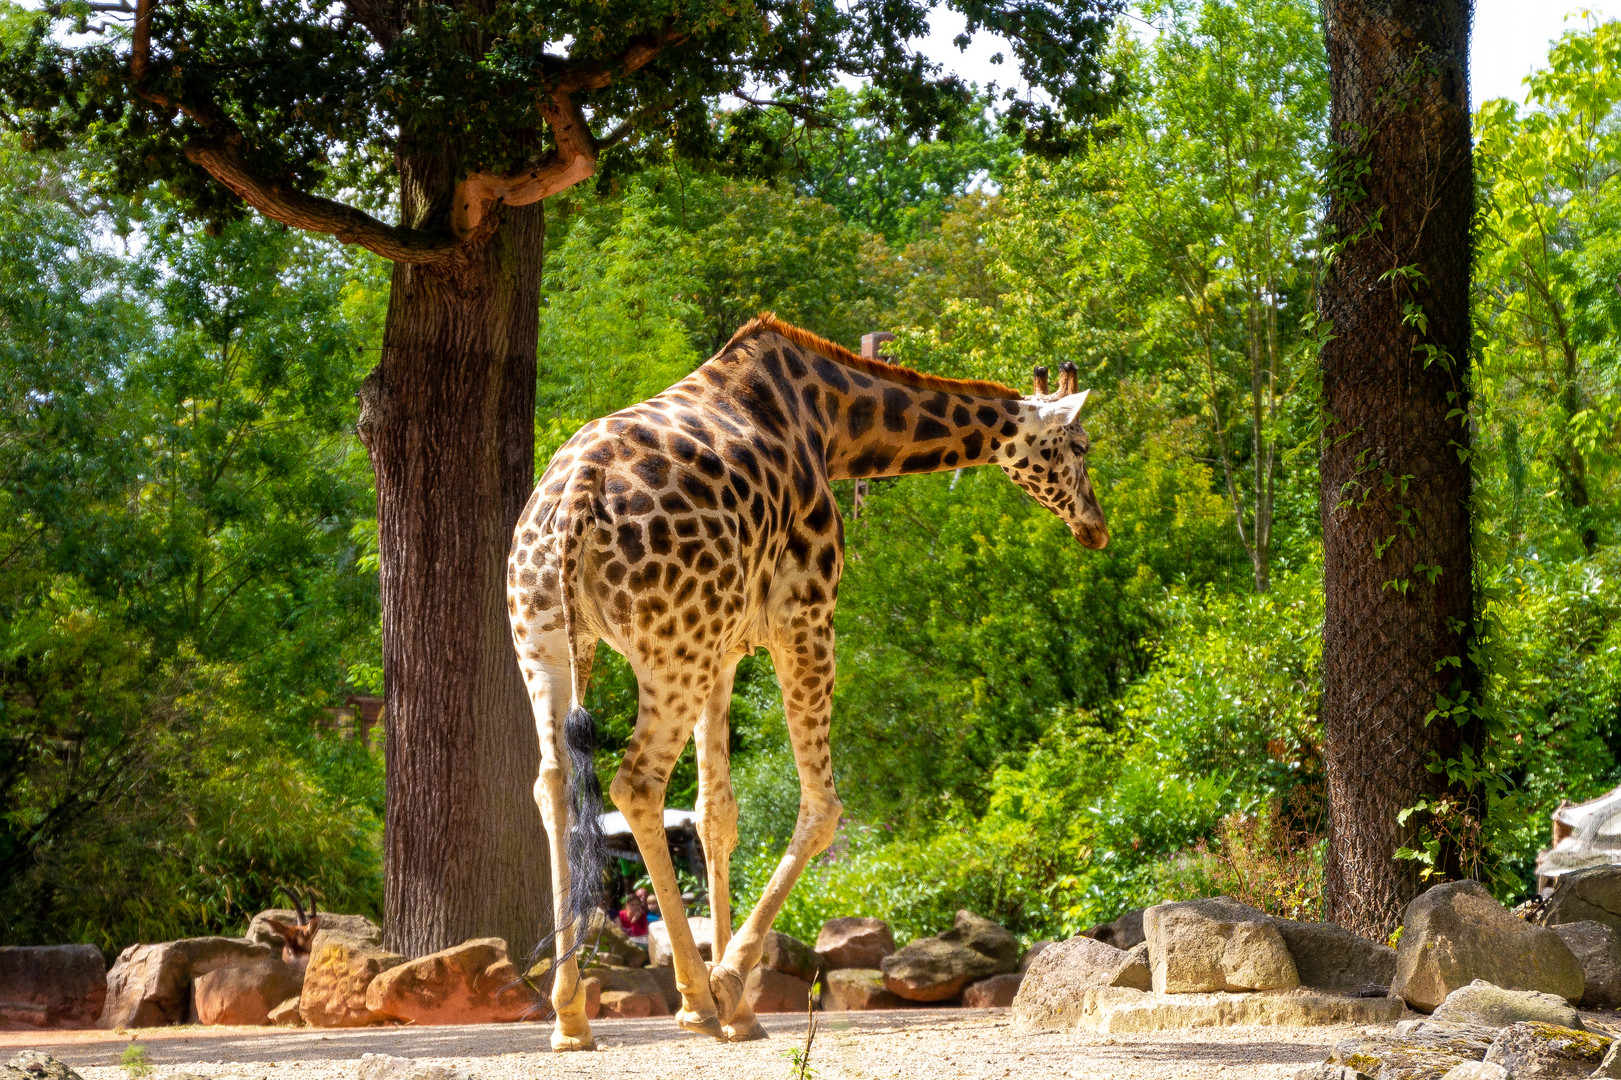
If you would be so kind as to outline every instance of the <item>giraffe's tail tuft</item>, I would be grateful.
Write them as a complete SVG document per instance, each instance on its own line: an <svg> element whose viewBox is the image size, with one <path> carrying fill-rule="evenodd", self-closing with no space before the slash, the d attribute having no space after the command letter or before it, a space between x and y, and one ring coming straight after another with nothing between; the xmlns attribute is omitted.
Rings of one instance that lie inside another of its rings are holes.
<svg viewBox="0 0 1621 1080"><path fill-rule="evenodd" d="M567 713L564 726L564 742L572 764L568 785L572 822L568 843L568 858L571 879L570 911L581 936L589 931L594 914L601 905L603 885L609 859L605 838L599 818L602 811L602 788L595 769L595 754L600 745L595 717L576 703Z"/></svg>

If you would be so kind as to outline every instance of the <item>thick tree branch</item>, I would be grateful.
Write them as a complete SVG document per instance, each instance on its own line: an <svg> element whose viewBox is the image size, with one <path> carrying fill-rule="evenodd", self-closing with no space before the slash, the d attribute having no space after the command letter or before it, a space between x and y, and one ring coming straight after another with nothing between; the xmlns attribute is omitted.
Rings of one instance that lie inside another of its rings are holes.
<svg viewBox="0 0 1621 1080"><path fill-rule="evenodd" d="M595 171L598 151L581 108L561 90L555 93L553 101L541 107L540 111L551 128L556 150L543 158L535 159L519 170L503 175L481 172L469 176L457 186L453 208L453 227L457 236L466 236L476 230L490 208L500 203L517 206L536 202L589 178Z"/></svg>
<svg viewBox="0 0 1621 1080"><path fill-rule="evenodd" d="M437 236L417 230L387 224L349 206L297 190L291 186L268 180L255 171L241 155L237 137L193 136L184 151L188 160L200 167L265 216L296 228L332 235L344 243L355 243L385 258L406 263L431 263L452 255L464 241L454 236Z"/></svg>

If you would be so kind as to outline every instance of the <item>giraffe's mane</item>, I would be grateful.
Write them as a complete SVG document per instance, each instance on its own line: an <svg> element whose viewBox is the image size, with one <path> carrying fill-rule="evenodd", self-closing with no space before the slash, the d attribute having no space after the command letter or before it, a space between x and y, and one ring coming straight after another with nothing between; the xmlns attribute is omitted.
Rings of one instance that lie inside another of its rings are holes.
<svg viewBox="0 0 1621 1080"><path fill-rule="evenodd" d="M1020 391L993 381L948 378L921 372L902 366L860 356L838 344L802 328L779 320L770 312L765 312L741 326L727 343L722 352L758 334L774 332L837 363L887 381L925 389L983 397L1018 399L1023 397Z"/></svg>

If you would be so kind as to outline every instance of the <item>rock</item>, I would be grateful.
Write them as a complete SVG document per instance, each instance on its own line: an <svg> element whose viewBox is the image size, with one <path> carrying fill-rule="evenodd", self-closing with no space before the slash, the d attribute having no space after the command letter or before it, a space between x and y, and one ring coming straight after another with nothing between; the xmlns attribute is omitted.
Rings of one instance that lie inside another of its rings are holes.
<svg viewBox="0 0 1621 1080"><path fill-rule="evenodd" d="M274 955L270 947L240 939L205 937L158 944L138 944L127 947L107 974L104 1006L99 1025L104 1028L161 1026L183 1022L190 1010L192 980L220 968L249 964Z"/></svg>
<svg viewBox="0 0 1621 1080"><path fill-rule="evenodd" d="M1508 989L1542 991L1576 1003L1585 989L1580 965L1556 932L1518 920L1498 904L1482 886L1472 880L1439 884L1415 898L1406 909L1392 990L1417 1011L1432 1012L1453 991L1477 979Z"/></svg>
<svg viewBox="0 0 1621 1080"><path fill-rule="evenodd" d="M679 1006L680 998L675 986L673 968L594 967L581 972L582 979L596 980L600 987L599 996L601 1015L615 1017L663 1016L672 1014ZM661 975L669 977L667 988Z"/></svg>
<svg viewBox="0 0 1621 1080"><path fill-rule="evenodd" d="M1522 1021L1503 1028L1485 1055L1485 1061L1502 1066L1518 1080L1553 1080L1589 1076L1603 1061L1613 1041L1605 1036L1546 1023Z"/></svg>
<svg viewBox="0 0 1621 1080"><path fill-rule="evenodd" d="M1023 1025L1058 1030L1070 1028L1081 1018L1084 990L1121 987L1144 991L1150 988L1146 943L1127 953L1090 937L1078 936L1045 948L1027 970L1012 1005L1014 1019Z"/></svg>
<svg viewBox="0 0 1621 1080"><path fill-rule="evenodd" d="M1112 922L1093 928L1098 933L1089 935L1123 950L1129 950L1146 941L1145 917L1147 909L1135 909L1120 916Z"/></svg>
<svg viewBox="0 0 1621 1080"><path fill-rule="evenodd" d="M998 975L969 984L962 992L962 1005L966 1008L1004 1008L1012 1005L1025 977L1017 972Z"/></svg>
<svg viewBox="0 0 1621 1080"><path fill-rule="evenodd" d="M1327 1064L1351 1067L1381 1080L1435 1080L1462 1063L1481 1061L1492 1043L1492 1032L1484 1035L1468 1030L1432 1030L1425 1033L1410 1031L1406 1034L1372 1035L1336 1043ZM1360 999L1386 1001L1399 1007L1400 999ZM1447 1028L1461 1028L1466 1026L1446 1024Z"/></svg>
<svg viewBox="0 0 1621 1080"><path fill-rule="evenodd" d="M584 939L582 953L579 960L581 966L643 967L649 963L648 953L632 942L619 926L618 921L599 909L594 912Z"/></svg>
<svg viewBox="0 0 1621 1080"><path fill-rule="evenodd" d="M775 1012L804 1013L808 1011L813 983L809 980L774 969L757 966L749 971L745 982L744 999L756 1014Z"/></svg>
<svg viewBox="0 0 1621 1080"><path fill-rule="evenodd" d="M1584 994L1580 1003L1585 1008L1614 1008L1621 1005L1621 933L1606 924L1590 920L1557 924L1552 927L1576 958L1582 969L1584 977Z"/></svg>
<svg viewBox="0 0 1621 1080"><path fill-rule="evenodd" d="M1482 1056L1485 1048L1495 1039L1498 1028L1478 1024L1449 1022L1427 1017L1422 1019L1400 1021L1392 1028L1392 1034L1409 1038L1417 1038L1440 1042L1462 1038L1480 1044Z"/></svg>
<svg viewBox="0 0 1621 1080"><path fill-rule="evenodd" d="M841 968L824 973L823 1008L828 1011L867 1011L909 1007L910 1003L887 989L882 971L877 969Z"/></svg>
<svg viewBox="0 0 1621 1080"><path fill-rule="evenodd" d="M1273 922L1294 961L1300 985L1336 994L1357 995L1378 991L1379 995L1387 993L1395 972L1396 950L1386 945L1365 939L1331 923L1298 921L1274 918Z"/></svg>
<svg viewBox="0 0 1621 1080"><path fill-rule="evenodd" d="M287 999L271 1009L267 1015L269 1023L276 1026L295 1027L301 1027L305 1026L303 1018L299 1008L300 1000L297 996Z"/></svg>
<svg viewBox="0 0 1621 1080"><path fill-rule="evenodd" d="M1513 1080L1513 1075L1500 1065L1483 1061L1478 1062L1470 1061L1455 1066L1443 1076L1441 1080Z"/></svg>
<svg viewBox="0 0 1621 1080"><path fill-rule="evenodd" d="M648 943L649 960L652 966L674 968L673 953L671 948L668 927L663 919L649 924ZM706 917L689 917L687 921L696 943L701 957L706 961L713 961L713 921Z"/></svg>
<svg viewBox="0 0 1621 1080"><path fill-rule="evenodd" d="M0 947L0 1011L17 1006L33 1006L26 1012L37 1013L38 1022L35 1026L57 1028L81 1028L94 1026L103 1010L107 989L106 966L99 948L87 945Z"/></svg>
<svg viewBox="0 0 1621 1080"><path fill-rule="evenodd" d="M1010 965L960 943L935 937L916 939L883 961L881 965L886 987L899 997L918 1002L938 1002L954 999L971 982L1016 969L1016 960Z"/></svg>
<svg viewBox="0 0 1621 1080"><path fill-rule="evenodd" d="M1454 991L1433 1012L1435 1020L1479 1025L1496 1029L1521 1021L1534 1021L1580 1030L1584 1029L1578 1013L1562 997L1531 991L1508 990L1478 979Z"/></svg>
<svg viewBox="0 0 1621 1080"><path fill-rule="evenodd" d="M658 986L664 998L668 1009L672 1014L678 1011L681 1005L681 997L677 984L673 967L649 968L654 984Z"/></svg>
<svg viewBox="0 0 1621 1080"><path fill-rule="evenodd" d="M1026 972L1037 957L1048 948L1055 944L1054 940L1046 939L1039 939L1031 943L1021 959L1019 969L1020 974Z"/></svg>
<svg viewBox="0 0 1621 1080"><path fill-rule="evenodd" d="M303 982L302 973L276 956L268 956L244 965L216 969L197 978L193 984L193 1011L200 1023L206 1025L264 1025L270 1023L270 1011L283 1002L300 994Z"/></svg>
<svg viewBox="0 0 1621 1080"><path fill-rule="evenodd" d="M319 912L319 930L335 935L380 946L383 941L383 929L366 916L350 914ZM262 911L253 917L244 936L245 940L269 946L279 953L284 943L283 937L268 925L271 920L296 925L298 917L296 911L277 908Z"/></svg>
<svg viewBox="0 0 1621 1080"><path fill-rule="evenodd" d="M368 1054L362 1056L356 1071L356 1080L473 1080L472 1075L465 1070L388 1055Z"/></svg>
<svg viewBox="0 0 1621 1080"><path fill-rule="evenodd" d="M1373 1080L1366 1074L1349 1066L1333 1065L1323 1062L1306 1068L1295 1074L1292 1080Z"/></svg>
<svg viewBox="0 0 1621 1080"><path fill-rule="evenodd" d="M1589 1075L1593 1077L1614 1078L1621 1078L1621 1039L1612 1043L1599 1067Z"/></svg>
<svg viewBox="0 0 1621 1080"><path fill-rule="evenodd" d="M602 987L601 981L595 978L581 979L581 987L585 997L585 1012L588 1020L596 1019L600 1015ZM540 1002L536 1018L542 1020L552 1019L553 1013L550 1000Z"/></svg>
<svg viewBox="0 0 1621 1080"><path fill-rule="evenodd" d="M34 1080L83 1080L80 1074L59 1060L40 1051L25 1050L16 1054L9 1062L9 1068L16 1071L18 1075Z"/></svg>
<svg viewBox="0 0 1621 1080"><path fill-rule="evenodd" d="M790 936L776 931L768 931L763 937L760 966L803 980L814 981L822 963L816 951L809 946Z"/></svg>
<svg viewBox="0 0 1621 1080"><path fill-rule="evenodd" d="M1002 965L1005 973L1017 970L1022 950L1016 938L999 924L966 910L957 910L952 929L938 935L940 940L964 945Z"/></svg>
<svg viewBox="0 0 1621 1080"><path fill-rule="evenodd" d="M1295 964L1273 920L1257 910L1225 897L1158 905L1145 911L1144 925L1149 951L1153 990L1160 993L1263 990L1291 988L1301 984Z"/></svg>
<svg viewBox="0 0 1621 1080"><path fill-rule="evenodd" d="M538 1003L534 994L520 979L520 972L510 961L503 938L482 938L393 966L372 979L365 993L365 1007L379 1017L403 1020L422 1025L512 1022L524 1018Z"/></svg>
<svg viewBox="0 0 1621 1080"><path fill-rule="evenodd" d="M1557 884L1544 909L1541 922L1548 926L1585 921L1599 922L1621 932L1621 866L1603 865L1564 874L1557 879Z"/></svg>
<svg viewBox="0 0 1621 1080"><path fill-rule="evenodd" d="M366 1004L368 987L378 975L405 962L405 957L385 950L379 945L323 930L317 932L311 944L311 952L300 999L300 1011L306 1023L315 1027L363 1027L381 1020Z"/></svg>
<svg viewBox="0 0 1621 1080"><path fill-rule="evenodd" d="M818 934L815 949L822 959L824 971L843 969L878 969L884 959L896 952L893 936L887 924L877 918L861 917L847 917L828 920Z"/></svg>
<svg viewBox="0 0 1621 1080"><path fill-rule="evenodd" d="M1355 998L1296 990L1229 993L1220 992L1165 995L1125 988L1099 988L1081 991L1076 1028L1103 1033L1136 1033L1224 1026L1309 1026L1388 1023L1398 1018L1404 1009L1401 1000L1393 998Z"/></svg>

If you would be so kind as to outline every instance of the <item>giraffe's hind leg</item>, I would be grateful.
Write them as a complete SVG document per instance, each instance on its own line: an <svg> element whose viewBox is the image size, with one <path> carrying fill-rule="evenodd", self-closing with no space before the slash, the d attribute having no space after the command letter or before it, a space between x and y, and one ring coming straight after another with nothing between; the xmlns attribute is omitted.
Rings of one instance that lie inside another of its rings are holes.
<svg viewBox="0 0 1621 1080"><path fill-rule="evenodd" d="M560 631L546 636L529 635L520 645L520 663L533 706L540 743L541 765L534 791L547 834L554 898L555 956L565 958L554 964L550 997L556 1017L550 1043L554 1051L592 1050L596 1047L585 1009L585 996L572 950L586 928L573 925L570 902L571 871L567 858L570 811L567 795L567 766L563 743L564 718L570 703L572 678L565 639ZM594 649L594 640L584 646Z"/></svg>

